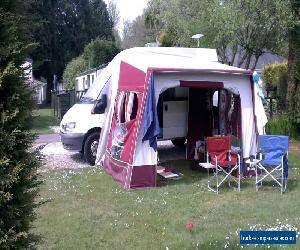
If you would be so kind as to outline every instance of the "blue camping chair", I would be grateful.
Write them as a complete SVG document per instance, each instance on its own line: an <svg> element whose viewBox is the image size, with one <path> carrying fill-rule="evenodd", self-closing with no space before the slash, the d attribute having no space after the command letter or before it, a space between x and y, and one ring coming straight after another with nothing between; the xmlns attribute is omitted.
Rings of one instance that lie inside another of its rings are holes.
<svg viewBox="0 0 300 250"><path fill-rule="evenodd" d="M286 190L288 174L288 154L289 140L288 136L276 135L260 135L259 138L259 161L256 165L256 190L258 190L260 184L261 186L263 181L266 177L270 177L280 186L282 194ZM257 175L260 171L260 176Z"/></svg>

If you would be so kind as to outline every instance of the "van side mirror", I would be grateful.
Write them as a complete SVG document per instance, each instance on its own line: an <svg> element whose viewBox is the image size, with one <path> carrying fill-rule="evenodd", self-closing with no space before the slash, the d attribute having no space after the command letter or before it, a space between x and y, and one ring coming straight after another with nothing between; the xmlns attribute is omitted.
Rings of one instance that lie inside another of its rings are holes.
<svg viewBox="0 0 300 250"><path fill-rule="evenodd" d="M93 114L102 114L104 113L107 106L107 95L105 94L104 93L101 97L101 99L96 101L96 103L95 103L91 112Z"/></svg>

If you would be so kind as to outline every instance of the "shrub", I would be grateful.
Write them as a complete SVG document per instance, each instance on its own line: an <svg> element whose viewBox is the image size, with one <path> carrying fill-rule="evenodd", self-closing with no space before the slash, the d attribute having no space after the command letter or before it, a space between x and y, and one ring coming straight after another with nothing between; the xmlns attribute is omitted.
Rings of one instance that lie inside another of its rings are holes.
<svg viewBox="0 0 300 250"><path fill-rule="evenodd" d="M276 94L278 98L276 101L275 105L274 105L276 108L274 113L283 113L286 111L286 107L287 85L287 62L283 62L285 63L277 63L265 65L262 74L262 78L265 85L265 87L277 87L277 92Z"/></svg>
<svg viewBox="0 0 300 250"><path fill-rule="evenodd" d="M274 117L269 119L267 126L267 130L268 134L288 135L290 137L295 139L299 139L300 137L300 127L299 125L292 122L287 115L282 115L280 116Z"/></svg>
<svg viewBox="0 0 300 250"><path fill-rule="evenodd" d="M114 42L106 40L101 40L99 37L88 44L84 49L83 57L87 63L89 69L90 68L94 68L100 66L98 65L109 63L120 51L120 49L116 46Z"/></svg>
<svg viewBox="0 0 300 250"><path fill-rule="evenodd" d="M174 43L173 38L168 32L165 31L161 33L159 37L159 41L163 47L172 47Z"/></svg>
<svg viewBox="0 0 300 250"><path fill-rule="evenodd" d="M98 67L102 64L108 63L121 51L112 41L102 40L99 37L91 42L86 46L82 55L76 58L69 62L64 71L63 78L65 89L69 90L75 88L75 81L76 75L80 74L89 69Z"/></svg>
<svg viewBox="0 0 300 250"><path fill-rule="evenodd" d="M75 81L76 75L77 75L83 72L87 69L86 65L86 61L84 60L82 56L81 56L74 59L70 62L68 64L65 69L63 74L64 86L66 90L74 89L75 85Z"/></svg>
<svg viewBox="0 0 300 250"><path fill-rule="evenodd" d="M34 105L33 94L33 90L26 82L21 64L24 60L26 55L31 46L27 46L27 40L25 34L28 30L25 25L26 23L23 16L24 6L24 2L17 0L12 0L8 1L0 1L0 94L0 203L0 249L23 249L28 248L34 239L29 233L30 223L34 217L35 199L38 190L37 169L39 165L35 152L28 150L31 146L34 136L28 132L29 127L28 122Z"/></svg>

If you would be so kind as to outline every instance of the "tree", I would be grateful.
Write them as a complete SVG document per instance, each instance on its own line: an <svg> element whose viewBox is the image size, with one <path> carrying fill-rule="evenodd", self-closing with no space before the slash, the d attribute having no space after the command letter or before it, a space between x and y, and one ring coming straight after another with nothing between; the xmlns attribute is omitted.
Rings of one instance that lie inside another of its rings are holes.
<svg viewBox="0 0 300 250"><path fill-rule="evenodd" d="M120 19L120 14L117 8L116 0L110 0L107 5L107 10L109 15L109 19L113 28L113 32L112 30L114 40L116 45L119 47L121 47L121 38L118 29L118 27Z"/></svg>
<svg viewBox="0 0 300 250"><path fill-rule="evenodd" d="M245 68L255 68L258 59L266 51L277 52L282 53L282 47L286 43L287 29L290 18L290 13L289 6L284 0L230 0L224 1L214 0L210 1L182 0L151 0L146 11L146 23L151 26L159 29L163 34L163 38L173 45L188 46L195 46L191 39L192 35L198 33L205 34L201 41L202 46L217 48L216 49L221 62L232 65L234 61L238 60L238 66L243 66ZM255 64L250 65L251 60ZM241 57L237 58L238 54Z"/></svg>
<svg viewBox="0 0 300 250"><path fill-rule="evenodd" d="M131 22L129 21L125 21L124 23L123 36L122 44L122 48L127 49L127 48L145 46L146 43L153 42L155 41L155 37L153 36L153 32L146 27L144 20L144 16L142 15L141 15Z"/></svg>
<svg viewBox="0 0 300 250"><path fill-rule="evenodd" d="M111 0L108 2L107 9L109 17L109 19L113 28L116 29L118 24L120 20L120 14L117 8L116 0Z"/></svg>
<svg viewBox="0 0 300 250"><path fill-rule="evenodd" d="M300 21L300 0L291 0L291 7L294 17L294 24L291 28L289 34L289 45L288 68L288 91L287 100L291 121L295 123L300 124Z"/></svg>
<svg viewBox="0 0 300 250"><path fill-rule="evenodd" d="M64 86L66 90L74 89L75 85L75 79L77 75L83 72L87 69L87 64L83 57L81 56L78 57L72 60L67 65L64 71L63 76Z"/></svg>
<svg viewBox="0 0 300 250"><path fill-rule="evenodd" d="M28 19L26 13L28 1L16 0L5 0L0 2L0 101L0 210L0 249L26 249L33 243L34 237L29 234L30 224L34 218L35 199L37 192L38 183L36 170L39 165L35 152L31 152L30 148L33 140L33 135L28 132L31 111L34 107L33 90L25 79L24 70L21 66L25 58L32 47L28 42L30 38L26 35L32 23Z"/></svg>
<svg viewBox="0 0 300 250"><path fill-rule="evenodd" d="M53 88L53 74L57 75L58 79L61 79L65 67L68 62L77 57L83 52L84 46L97 37L105 39L113 39L112 28L112 24L109 18L105 3L101 0L92 0L88 1L84 0L41 0L35 2L35 7L37 14L36 20L39 24L34 37L39 45L32 55L34 62L34 75L38 78L42 76L47 79L48 95L50 97L50 92Z"/></svg>
<svg viewBox="0 0 300 250"><path fill-rule="evenodd" d="M276 103L276 107L275 111L279 114L286 113L286 108L287 86L287 62L283 62L285 63L277 63L265 65L261 74L262 78L263 81L266 88L271 87L276 87L277 91L275 94L277 96ZM273 95L272 97L274 97L274 94Z"/></svg>
<svg viewBox="0 0 300 250"><path fill-rule="evenodd" d="M89 43L89 44L85 46L84 51L82 55L70 61L67 65L64 71L63 78L64 83L66 89L74 89L75 85L75 79L77 75L89 69L98 67L103 64L109 63L120 51L119 47L112 41L102 40L98 38Z"/></svg>
<svg viewBox="0 0 300 250"><path fill-rule="evenodd" d="M120 49L116 46L114 42L98 38L92 41L84 48L83 57L87 64L89 69L92 68L98 67L99 65L109 63L120 51Z"/></svg>
<svg viewBox="0 0 300 250"><path fill-rule="evenodd" d="M114 40L114 38L112 34L113 26L114 24L108 12L107 7L103 0L91 0L87 2L89 2L90 14L89 12L90 21L89 26L85 26L83 31L87 29L91 29L91 33L89 38L85 44L84 43L83 47L92 40L98 37L99 37L103 39L110 40L108 39ZM85 1L87 0L83 0L81 1ZM68 1L70 0L65 0Z"/></svg>

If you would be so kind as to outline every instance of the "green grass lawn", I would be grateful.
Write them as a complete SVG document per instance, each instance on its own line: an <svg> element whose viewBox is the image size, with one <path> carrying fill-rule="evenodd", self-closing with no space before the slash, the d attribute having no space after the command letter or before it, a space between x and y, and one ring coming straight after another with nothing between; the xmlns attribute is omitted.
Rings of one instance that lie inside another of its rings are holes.
<svg viewBox="0 0 300 250"><path fill-rule="evenodd" d="M50 134L54 132L48 128L50 127L48 126L55 126L59 125L59 119L54 116L53 115L53 110L49 108L42 108L44 109L39 109L34 111L33 116L32 126L33 126L31 131L34 133L41 134Z"/></svg>
<svg viewBox="0 0 300 250"><path fill-rule="evenodd" d="M300 189L299 185L300 175L300 154L291 153L290 158L288 190L281 196L279 188L270 183L257 192L255 190L254 179L249 178L242 181L240 193L225 185L218 196L206 189L207 176L205 172L193 171L189 169L189 163L185 161L174 161L170 164L185 175L178 181L160 182L160 187L151 189L127 191L118 186L112 179L101 170L97 169L75 170L65 170L46 173L42 175L44 182L40 192L39 201L44 202L37 211L37 219L34 225L33 232L40 235L44 238L38 248L43 249L225 249L241 249L239 242L239 230L278 228L300 228ZM297 246L271 246L271 249L300 249L299 237ZM184 227L188 223L193 223L193 228L190 232ZM242 246L251 250L254 246ZM266 247L258 246L259 249L269 249Z"/></svg>

